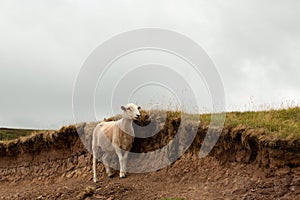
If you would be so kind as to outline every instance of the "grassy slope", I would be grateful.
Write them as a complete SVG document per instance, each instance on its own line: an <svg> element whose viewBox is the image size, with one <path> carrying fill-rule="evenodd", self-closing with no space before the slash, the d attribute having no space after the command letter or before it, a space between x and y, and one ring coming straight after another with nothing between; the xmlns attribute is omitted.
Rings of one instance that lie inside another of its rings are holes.
<svg viewBox="0 0 300 200"><path fill-rule="evenodd" d="M264 128L267 132L267 133L282 137L295 137L300 139L300 107L294 107L296 108L291 108L279 110L274 110L255 112L231 112L226 114L225 126L229 126L234 127L240 125L244 125L250 128ZM0 128L0 140L9 140L17 138L17 137L30 135L35 132L41 132L41 131L22 129L4 129ZM211 115L209 114L200 115L201 124L207 125L209 124ZM176 112L170 115L173 117L180 117L180 112ZM198 118L198 115L193 115Z"/></svg>
<svg viewBox="0 0 300 200"><path fill-rule="evenodd" d="M22 129L16 129L4 128L0 128L0 140L10 140L23 136L28 136L32 134L33 133L40 132L41 130Z"/></svg>
<svg viewBox="0 0 300 200"><path fill-rule="evenodd" d="M231 112L226 114L225 126L230 126L234 127L238 125L245 125L250 128L261 128L265 129L267 133L276 135L282 137L295 137L300 139L300 107L295 107L293 108L284 109L278 110L274 110L255 112ZM200 118L203 123L208 125L210 115L201 115Z"/></svg>

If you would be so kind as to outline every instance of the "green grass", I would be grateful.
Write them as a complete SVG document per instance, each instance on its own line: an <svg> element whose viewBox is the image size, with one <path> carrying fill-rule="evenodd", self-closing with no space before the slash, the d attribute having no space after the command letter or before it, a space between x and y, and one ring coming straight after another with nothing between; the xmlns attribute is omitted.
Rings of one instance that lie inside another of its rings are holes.
<svg viewBox="0 0 300 200"><path fill-rule="evenodd" d="M0 128L0 141L7 140L12 140L23 136L27 136L33 134L31 133L39 132L38 130L26 129L18 129L4 128Z"/></svg>
<svg viewBox="0 0 300 200"><path fill-rule="evenodd" d="M265 129L267 133L276 135L282 137L295 137L300 139L300 107L296 107L292 108L276 110L272 110L255 112L232 112L226 113L225 126L235 127L239 125L244 125L250 128L261 128ZM208 125L210 120L210 115L206 114L204 115L200 115L200 119L203 124Z"/></svg>
<svg viewBox="0 0 300 200"><path fill-rule="evenodd" d="M293 107L293 108L255 112L232 112L226 113L225 126L234 127L240 125L244 125L250 128L262 128L266 130L266 133L275 135L281 137L294 137L300 140L300 107ZM10 129L0 128L0 140L11 140L22 136L26 136L30 135L35 132L41 132L41 131L25 129ZM210 119L211 115L209 114L198 115L194 114L187 114L190 119L200 119L203 125L207 125L210 123ZM181 116L181 113L178 111L168 111L166 115L170 118L177 118ZM159 115L159 113L164 113L164 111L150 111ZM113 118L109 118L109 120L113 120Z"/></svg>

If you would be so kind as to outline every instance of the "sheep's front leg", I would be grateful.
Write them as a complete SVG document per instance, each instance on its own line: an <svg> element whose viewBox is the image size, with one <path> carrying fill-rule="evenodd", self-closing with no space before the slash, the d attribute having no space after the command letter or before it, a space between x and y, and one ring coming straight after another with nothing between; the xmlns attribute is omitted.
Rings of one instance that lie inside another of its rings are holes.
<svg viewBox="0 0 300 200"><path fill-rule="evenodd" d="M127 164L128 156L129 152L127 151L125 151L123 157L123 170L125 174L126 177L127 173L126 174L127 171Z"/></svg>
<svg viewBox="0 0 300 200"><path fill-rule="evenodd" d="M119 160L120 168L120 175L119 173L120 178L125 178L126 176L125 170L124 167L124 159L125 161L124 157L125 158L122 154L122 150L120 148L116 148L116 152L118 156Z"/></svg>

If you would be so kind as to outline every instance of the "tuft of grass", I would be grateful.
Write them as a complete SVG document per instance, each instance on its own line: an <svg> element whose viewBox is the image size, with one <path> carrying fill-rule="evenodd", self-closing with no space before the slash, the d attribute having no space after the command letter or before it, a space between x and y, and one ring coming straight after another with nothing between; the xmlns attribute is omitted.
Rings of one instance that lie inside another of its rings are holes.
<svg viewBox="0 0 300 200"><path fill-rule="evenodd" d="M78 196L79 199L82 200L86 199L88 197L94 196L92 195L96 192L95 191L96 188L91 186L87 186L84 190L84 191L81 192Z"/></svg>

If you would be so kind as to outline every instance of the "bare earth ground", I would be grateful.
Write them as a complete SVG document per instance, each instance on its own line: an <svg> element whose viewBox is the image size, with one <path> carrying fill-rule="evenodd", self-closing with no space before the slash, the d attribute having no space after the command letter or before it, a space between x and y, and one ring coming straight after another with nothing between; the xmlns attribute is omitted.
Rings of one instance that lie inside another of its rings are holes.
<svg viewBox="0 0 300 200"><path fill-rule="evenodd" d="M197 158L183 158L170 167L156 172L141 174L130 174L126 179L120 179L117 175L113 178L106 177L102 165L98 166L100 182L95 185L92 180L92 172L90 167L72 170L67 173L60 176L29 180L25 176L23 180L1 183L0 191L1 199L83 199L87 197L86 199L162 199L167 197L171 198L198 199L296 199L300 197L300 169L288 170L279 172L278 176L267 178L264 173L255 166L237 163L228 163L222 164L214 158L205 158L201 160Z"/></svg>

